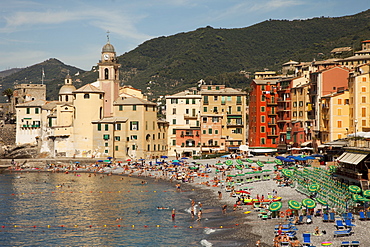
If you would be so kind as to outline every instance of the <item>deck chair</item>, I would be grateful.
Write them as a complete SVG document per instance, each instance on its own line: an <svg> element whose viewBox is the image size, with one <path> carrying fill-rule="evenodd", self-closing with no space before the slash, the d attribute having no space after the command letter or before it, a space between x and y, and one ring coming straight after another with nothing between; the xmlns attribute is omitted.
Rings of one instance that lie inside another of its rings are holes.
<svg viewBox="0 0 370 247"><path fill-rule="evenodd" d="M368 220L370 220L370 211L366 212L367 221Z"/></svg>
<svg viewBox="0 0 370 247"><path fill-rule="evenodd" d="M344 224L345 224L346 227L349 227L356 226L356 225L352 223L350 219L346 219Z"/></svg>
<svg viewBox="0 0 370 247"><path fill-rule="evenodd" d="M366 220L367 220L367 217L366 217L364 212L359 212L359 220L363 220L361 221Z"/></svg>
<svg viewBox="0 0 370 247"><path fill-rule="evenodd" d="M345 229L346 227L343 223L343 221L341 220L336 220L336 222L335 226L337 230Z"/></svg>
<svg viewBox="0 0 370 247"><path fill-rule="evenodd" d="M332 212L330 212L329 215L329 222L335 222L335 214Z"/></svg>
<svg viewBox="0 0 370 247"><path fill-rule="evenodd" d="M360 241L352 241L351 243L351 247L356 247L360 246Z"/></svg>
<svg viewBox="0 0 370 247"><path fill-rule="evenodd" d="M339 246L344 247L350 247L350 241L342 241L341 245Z"/></svg>
<svg viewBox="0 0 370 247"><path fill-rule="evenodd" d="M304 216L302 215L300 215L298 220L297 224L303 224L304 223L303 220Z"/></svg>
<svg viewBox="0 0 370 247"><path fill-rule="evenodd" d="M311 239L311 234L309 233L303 233L303 240L302 244L305 246L310 246L312 244Z"/></svg>
<svg viewBox="0 0 370 247"><path fill-rule="evenodd" d="M334 239L335 237L344 236L350 236L352 233L352 229L350 226L348 229L344 230L334 231Z"/></svg>
<svg viewBox="0 0 370 247"><path fill-rule="evenodd" d="M329 222L329 215L327 214L323 214L323 222Z"/></svg>

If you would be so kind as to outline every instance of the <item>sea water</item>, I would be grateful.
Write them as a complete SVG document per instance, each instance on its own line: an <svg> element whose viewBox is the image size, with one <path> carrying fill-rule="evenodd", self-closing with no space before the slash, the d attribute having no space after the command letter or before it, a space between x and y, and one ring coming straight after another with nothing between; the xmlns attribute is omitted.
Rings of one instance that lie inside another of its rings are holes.
<svg viewBox="0 0 370 247"><path fill-rule="evenodd" d="M208 226L212 225L212 220L219 221L221 216L220 210L203 205L204 212L202 221L197 221L191 217L189 210L191 204L190 200L196 193L192 190L179 192L175 190L174 184L166 182L158 182L148 179L146 184L141 178L117 176L97 175L85 173L80 174L44 173L30 173L0 174L0 246L213 246L205 239L216 231ZM176 210L175 220L171 216L172 208ZM158 211L157 207L169 208Z"/></svg>

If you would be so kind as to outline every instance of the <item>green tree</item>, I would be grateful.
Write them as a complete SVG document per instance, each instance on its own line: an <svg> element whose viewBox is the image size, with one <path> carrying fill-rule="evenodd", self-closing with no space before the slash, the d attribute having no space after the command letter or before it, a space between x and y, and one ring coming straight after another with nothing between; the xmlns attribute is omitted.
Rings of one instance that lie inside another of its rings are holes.
<svg viewBox="0 0 370 247"><path fill-rule="evenodd" d="M8 102L10 103L13 96L13 90L10 88L7 89L2 92L2 95L7 97L8 98Z"/></svg>

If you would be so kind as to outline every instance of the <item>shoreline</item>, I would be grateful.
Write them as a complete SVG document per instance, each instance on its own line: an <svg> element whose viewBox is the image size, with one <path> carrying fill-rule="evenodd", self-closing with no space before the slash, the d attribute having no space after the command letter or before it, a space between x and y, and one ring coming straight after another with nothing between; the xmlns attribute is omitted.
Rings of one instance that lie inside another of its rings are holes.
<svg viewBox="0 0 370 247"><path fill-rule="evenodd" d="M126 176L130 176L141 179L149 179L152 181L160 180L173 185L175 191L175 183L181 183L182 189L194 190L194 196L197 200L219 209L221 215L221 205L228 204L226 221L224 225L237 225L237 227L214 232L208 235L207 239L210 243L214 242L216 246L222 246L224 242L226 247L228 242L233 243L241 243L233 246L255 246L257 240L261 241L261 246L273 246L274 230L275 225L288 223L287 218L279 218L263 220L257 217L258 213L251 210L251 206L243 205L241 210L232 211L236 198L230 197L224 188L203 185L205 181L212 181L215 176L220 176L220 173L217 175L214 170L206 177L196 176L193 183L183 183L176 180L171 180L172 176L161 170L146 171L140 176L140 169L135 169L134 172L127 171L122 174L118 169L112 168L108 168L110 169L97 171L89 170L70 171L68 172L85 173L108 174ZM348 241L359 240L362 246L370 246L370 239L367 238L368 221L359 221L357 216L355 216L356 220L354 229L355 235L348 237L333 238L333 233L336 229L333 223L323 223L322 218L313 217L313 224L308 224L298 225L297 237L301 243L303 240L302 233L314 233L315 227L319 227L321 231L327 232L318 236L311 235L311 240L313 245L320 246L322 242L328 241L332 242L333 246L340 246L342 241ZM293 200L300 201L308 197L300 193L294 188L288 187L278 187L275 180L271 180L255 182L242 185L244 186L253 187L250 191L252 198L258 195L266 195L274 190L277 190L277 195L282 197L283 206L282 211L288 209L287 200ZM209 163L213 166L218 160L196 160L205 167ZM12 171L13 172L53 172L40 169L34 170ZM260 159L274 160L274 157L254 157ZM265 169L270 169L276 164L265 164ZM223 195L221 200L218 197L218 191L222 190ZM244 214L245 211L252 211L248 214ZM236 172L233 170L227 173ZM220 218L222 221L222 214Z"/></svg>

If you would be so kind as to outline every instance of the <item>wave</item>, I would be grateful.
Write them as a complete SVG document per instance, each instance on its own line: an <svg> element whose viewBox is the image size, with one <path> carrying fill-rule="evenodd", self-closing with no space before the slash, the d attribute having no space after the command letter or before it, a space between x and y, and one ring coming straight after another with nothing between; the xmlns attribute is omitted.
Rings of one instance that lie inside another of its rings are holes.
<svg viewBox="0 0 370 247"><path fill-rule="evenodd" d="M204 239L200 241L200 243L202 246L209 247L213 246L214 245L205 239Z"/></svg>
<svg viewBox="0 0 370 247"><path fill-rule="evenodd" d="M204 233L207 234L212 234L210 233L216 232L216 230L211 228L207 228L207 226L204 230Z"/></svg>

